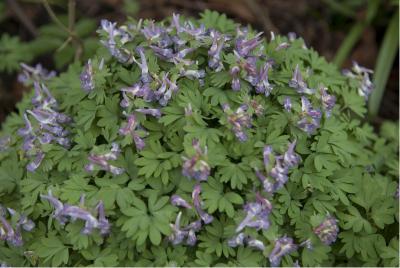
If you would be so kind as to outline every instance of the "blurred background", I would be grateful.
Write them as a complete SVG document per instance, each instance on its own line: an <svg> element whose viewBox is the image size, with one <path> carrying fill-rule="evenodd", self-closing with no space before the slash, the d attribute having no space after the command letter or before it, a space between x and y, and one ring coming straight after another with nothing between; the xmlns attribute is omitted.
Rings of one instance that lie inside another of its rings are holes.
<svg viewBox="0 0 400 268"><path fill-rule="evenodd" d="M125 21L128 17L161 20L175 12L196 17L201 12L208 9L223 13L238 22L264 32L268 37L270 31L285 35L290 32L294 32L303 38L308 46L313 48L341 69L351 67L352 61L357 61L360 65L376 70L373 79L376 86L375 92L370 100L369 106L370 120L376 127L385 120L398 120L399 110L399 64L398 45L399 37L398 0L0 0L0 125L9 113L15 110L15 103L21 99L23 92L29 90L19 83L17 79L20 69L19 62L32 64L41 63L45 68L62 72L75 60L85 60L91 56L99 45L95 32L102 18L118 21Z"/></svg>

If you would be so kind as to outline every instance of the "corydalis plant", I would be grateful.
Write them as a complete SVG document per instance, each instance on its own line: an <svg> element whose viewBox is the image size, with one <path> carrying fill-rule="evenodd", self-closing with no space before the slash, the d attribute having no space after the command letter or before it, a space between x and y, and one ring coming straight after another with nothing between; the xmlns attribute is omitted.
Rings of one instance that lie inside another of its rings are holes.
<svg viewBox="0 0 400 268"><path fill-rule="evenodd" d="M365 74L346 77L292 34L288 37L272 35L267 41L261 34L245 28L214 12L206 11L199 20L186 19L176 14L162 22L131 20L124 25L103 21L99 28L100 42L104 45L85 66L71 65L67 71L51 78L42 75L30 76L40 87L40 94L29 93L18 106L19 114L12 115L3 126L0 147L0 192L4 206L13 208L33 221L36 226L30 232L22 231L23 245L16 250L8 241L0 241L0 261L10 266L90 266L358 266L398 266L398 200L395 196L398 188L397 128L385 123L379 136L364 120L366 90L358 91ZM66 115L72 120L63 123L37 112L36 108L46 111L51 106L53 116ZM22 136L13 134L25 126L25 113L33 129ZM39 143L45 133L54 135L50 143ZM6 219L15 231L16 219L7 215ZM25 169L37 157L35 169L29 172ZM79 206L79 197L86 196L86 206ZM69 147L59 142L59 138L69 139ZM49 127L60 127L56 133L50 132ZM24 144L31 149L24 153ZM28 110L35 113L39 121Z"/></svg>

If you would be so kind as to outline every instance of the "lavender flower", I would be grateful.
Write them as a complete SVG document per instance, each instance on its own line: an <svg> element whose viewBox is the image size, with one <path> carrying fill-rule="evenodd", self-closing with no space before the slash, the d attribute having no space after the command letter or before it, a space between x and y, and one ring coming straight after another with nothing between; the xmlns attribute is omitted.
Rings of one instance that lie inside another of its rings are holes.
<svg viewBox="0 0 400 268"><path fill-rule="evenodd" d="M259 73L257 78L257 82L255 85L256 92L259 93L265 94L265 96L269 96L273 88L273 86L269 83L268 78L268 72L271 67L272 67L272 63L269 61L267 61L262 68Z"/></svg>
<svg viewBox="0 0 400 268"><path fill-rule="evenodd" d="M243 105L238 108L235 113L232 111L228 104L224 104L222 107L224 112L228 117L228 122L232 125L232 129L235 135L238 139L238 140L242 142L246 141L248 137L245 131L246 128L250 128L252 126L251 117L247 112L248 107L247 105Z"/></svg>
<svg viewBox="0 0 400 268"><path fill-rule="evenodd" d="M281 261L282 257L296 250L297 250L298 246L293 243L293 239L289 237L285 236L283 236L275 241L275 245L272 251L269 256L269 260L272 267L278 267Z"/></svg>
<svg viewBox="0 0 400 268"><path fill-rule="evenodd" d="M182 174L187 177L189 178L193 178L198 181L206 181L210 173L210 168L207 162L206 163L207 157L207 146L203 151L200 147L200 144L198 140L193 140L192 143L195 153L191 158L183 157L184 163L182 167Z"/></svg>
<svg viewBox="0 0 400 268"><path fill-rule="evenodd" d="M284 155L284 164L289 168L291 168L296 166L299 164L301 157L294 152L294 149L296 145L296 140L291 143L290 142L287 150Z"/></svg>
<svg viewBox="0 0 400 268"><path fill-rule="evenodd" d="M275 180L274 187L274 191L277 191L283 187L284 185L288 180L288 166L285 165L284 161L284 157L280 156L276 156L275 159L275 165L271 170L269 174ZM290 159L294 162L296 160Z"/></svg>
<svg viewBox="0 0 400 268"><path fill-rule="evenodd" d="M328 215L323 221L320 225L315 228L314 227L314 232L320 239L325 245L329 245L335 242L336 241L339 230L337 223L337 219L332 216Z"/></svg>
<svg viewBox="0 0 400 268"><path fill-rule="evenodd" d="M102 40L100 41L109 51L112 56L116 58L119 62L124 63L132 63L133 59L134 59L132 53L128 50L122 47L124 44L132 39L128 33L122 29L117 29L116 24L104 19L101 22L101 29L105 32L107 40Z"/></svg>
<svg viewBox="0 0 400 268"><path fill-rule="evenodd" d="M180 223L182 212L179 212L176 218L175 223L176 224L170 224L172 230L172 234L168 237L169 241L174 245L177 245L183 242L183 241L188 234L188 231L184 231L180 229Z"/></svg>
<svg viewBox="0 0 400 268"><path fill-rule="evenodd" d="M97 168L101 170L108 171L115 175L119 175L123 173L125 171L123 168L119 168L112 165L107 162L111 160L116 160L120 152L118 144L114 143L113 142L112 147L112 148L110 152L104 154L98 155L91 153L88 158L90 162L89 164L85 166L85 170L89 172L93 171Z"/></svg>
<svg viewBox="0 0 400 268"><path fill-rule="evenodd" d="M175 206L178 206L190 209L192 208L190 204L188 202L178 195L177 196L176 194L171 196L171 204Z"/></svg>
<svg viewBox="0 0 400 268"><path fill-rule="evenodd" d="M228 39L226 36L214 30L211 30L210 35L212 39L212 44L208 52L208 54L210 58L208 62L209 67L217 72L221 71L223 69L223 65L221 59L221 52L224 46L224 44Z"/></svg>
<svg viewBox="0 0 400 268"><path fill-rule="evenodd" d="M370 75L374 72L373 71L367 68L360 66L357 62L353 61L353 65L351 70L343 70L343 74L349 78L353 78L359 81L360 85L358 89L358 94L363 97L364 97L366 101L367 101L374 88L374 86L370 79Z"/></svg>
<svg viewBox="0 0 400 268"><path fill-rule="evenodd" d="M80 75L81 86L83 90L87 93L88 93L92 91L95 89L94 78L93 67L90 59L89 59Z"/></svg>
<svg viewBox="0 0 400 268"><path fill-rule="evenodd" d="M124 136L129 135L131 135L136 146L137 150L141 150L145 147L145 143L143 139L141 138L137 132L137 128L139 127L139 123L136 120L136 118L134 114L132 114L127 116L128 119L126 125L123 127L119 129L119 133Z"/></svg>
<svg viewBox="0 0 400 268"><path fill-rule="evenodd" d="M43 152L38 152L35 157L34 160L29 163L26 168L27 168L28 171L33 172L39 167L45 156Z"/></svg>
<svg viewBox="0 0 400 268"><path fill-rule="evenodd" d="M192 193L192 198L194 206L197 212L202 220L205 224L208 224L212 222L214 218L210 215L203 211L201 207L201 202L200 198L201 188L200 184L197 184L194 188L193 192Z"/></svg>
<svg viewBox="0 0 400 268"><path fill-rule="evenodd" d="M149 73L148 64L147 66L147 61L146 57L144 53L144 49L141 47L139 47L136 49L139 54L141 59L141 63L139 63L135 58L134 60L136 64L140 67L142 73L141 77L141 81L144 83L148 83L152 81L152 79Z"/></svg>
<svg viewBox="0 0 400 268"><path fill-rule="evenodd" d="M313 94L315 90L309 88L303 79L303 78L299 69L299 65L297 64L293 73L293 77L292 78L289 82L289 87L295 88L297 92L301 94L305 93L306 94Z"/></svg>
<svg viewBox="0 0 400 268"><path fill-rule="evenodd" d="M244 209L247 213L246 217L241 222L236 229L236 232L240 232L246 227L254 228L257 230L261 229L266 230L269 228L270 224L268 217L271 211L272 211L272 207L271 203L267 200L258 195L257 194L256 202L247 203L244 207Z"/></svg>
<svg viewBox="0 0 400 268"><path fill-rule="evenodd" d="M260 37L262 34L262 32L260 32L253 38L249 40L247 40L243 37L240 35L243 35L239 33L239 36L235 44L235 50L240 56L244 57L248 56L250 52L256 48L256 47L262 43L262 39Z"/></svg>
<svg viewBox="0 0 400 268"><path fill-rule="evenodd" d="M49 71L44 68L43 68L41 64L38 64L34 67L28 65L24 63L21 63L22 71L22 73L18 75L18 81L26 85L30 83L35 81L39 81L48 80L56 76L56 72L54 71Z"/></svg>
<svg viewBox="0 0 400 268"><path fill-rule="evenodd" d="M310 102L306 97L302 96L301 98L302 106L302 119L297 122L298 127L304 131L309 134L313 133L320 125L320 120L322 116L322 114L320 110L319 109L315 109L312 107Z"/></svg>
<svg viewBox="0 0 400 268"><path fill-rule="evenodd" d="M230 70L230 74L232 77L232 89L235 91L239 91L240 89L240 81L239 77L240 67L238 66L233 66Z"/></svg>
<svg viewBox="0 0 400 268"><path fill-rule="evenodd" d="M19 247L23 245L22 237L20 232L17 227L15 230L14 230L10 223L2 216L4 215L0 215L0 222L2 226L0 228L0 238L1 240L5 240L14 246Z"/></svg>
<svg viewBox="0 0 400 268"><path fill-rule="evenodd" d="M263 251L265 250L265 246L263 242L259 240L252 238L247 240L247 245L250 247L255 248L259 250Z"/></svg>
<svg viewBox="0 0 400 268"><path fill-rule="evenodd" d="M291 98L289 97L285 97L284 102L284 109L288 112L290 112L292 108Z"/></svg>
<svg viewBox="0 0 400 268"><path fill-rule="evenodd" d="M242 232L238 234L229 240L228 241L228 246L231 247L235 247L239 246L244 245L244 242L246 238L246 235Z"/></svg>
<svg viewBox="0 0 400 268"><path fill-rule="evenodd" d="M53 213L53 217L58 220L61 225L65 225L68 221L68 219L73 222L78 219L85 221L85 225L81 232L83 234L91 234L94 229L99 229L101 234L104 235L109 233L110 227L109 221L105 217L103 202L101 200L96 207L97 213L97 218L91 213L84 208L84 196L85 195L81 196L80 206L75 206L63 203L52 195L51 191L49 191L48 195L41 195L41 198L50 202L50 204L56 209Z"/></svg>
<svg viewBox="0 0 400 268"><path fill-rule="evenodd" d="M160 110L160 109L143 108L139 109L134 110L140 113L153 116L157 118L160 118L162 114Z"/></svg>
<svg viewBox="0 0 400 268"><path fill-rule="evenodd" d="M327 88L322 87L320 90L321 94L321 99L323 107L325 111L327 117L330 117L333 107L334 108L336 101L336 97L327 93Z"/></svg>

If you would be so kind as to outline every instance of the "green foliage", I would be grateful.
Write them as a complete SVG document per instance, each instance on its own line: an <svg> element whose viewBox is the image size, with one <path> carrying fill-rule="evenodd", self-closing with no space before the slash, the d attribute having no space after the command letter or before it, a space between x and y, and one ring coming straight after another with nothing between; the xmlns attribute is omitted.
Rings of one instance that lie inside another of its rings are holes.
<svg viewBox="0 0 400 268"><path fill-rule="evenodd" d="M92 60L95 89L87 94L81 88L79 77L83 67L77 62L69 65L65 72L45 83L57 101L59 110L72 117L73 123L67 125L72 144L68 150L55 143L40 145L46 156L36 172L27 172L26 167L29 160L22 148L23 138L15 133L24 126L22 116L26 110L32 109L31 94L27 94L18 106L18 112L10 115L2 127L1 137L10 136L10 142L0 150L0 196L2 205L24 213L36 223L33 232L22 231L24 244L20 249L0 240L0 260L10 266L269 266L268 258L276 239L285 235L292 237L297 245L310 238L314 249L302 247L283 258L280 265L291 266L298 260L302 266L398 266L398 200L395 196L398 188L398 124L384 123L379 134L363 119L366 112L364 99L357 94L357 83L350 79L344 79L336 68L313 51L305 48L301 39L291 42L285 37L276 36L275 40L264 42L262 52L276 61L269 72L269 81L274 87L270 95L255 94L251 85L243 80L241 91L232 91L229 68L237 62L230 48L220 54L226 69L216 73L207 66L207 52L198 40L190 39L186 45L200 48L186 57L199 62L189 68L206 70L204 81L179 77L181 65L163 61L149 50L145 52L149 70L159 78L166 74L177 80L178 91L173 93L168 105L161 107L162 117L156 117L135 113L138 125L136 132L147 144L142 150L137 149L131 135L121 136L120 129L127 120L125 112L130 113L139 108L159 108L156 104L134 97L128 111L119 106L122 99L121 88L129 87L140 79L142 69L134 63L121 64L103 49L98 49ZM270 144L274 151L282 155L287 149L287 144L296 140L296 152L301 158L300 164L289 171L289 180L282 189L267 197L273 208L269 217L271 226L265 232L246 227L244 233L265 243L264 252L249 246L229 247L228 242L235 234L235 229L245 216L243 205L254 201L256 191L266 196L254 169L264 170L262 148ZM198 153L191 143L198 138L202 150L208 148L203 158L211 170L207 180L201 182L201 207L215 218L212 223L205 225L196 233L198 240L196 246L172 245L169 240L178 212L182 212L181 228L199 218L195 209L176 208L170 204L170 197L177 193L192 205L191 194L196 181L182 176L182 166L187 159ZM338 98L331 117L323 117L319 128L312 135L301 131L296 125L301 115L300 95L287 84L297 63L302 71L309 69L303 78L312 88L322 84ZM92 209L100 200L104 202L105 213L111 224L110 235L102 236L97 230L89 235L81 234L83 220L72 221L63 226L52 216L53 208L39 196L50 191L64 203L78 206L81 194L86 196L85 208ZM246 128L248 139L242 143L235 137L229 120L220 106L228 103L234 112L242 104L250 105L249 112L255 113L254 102L264 108L259 116L252 116L252 127ZM120 145L120 154L109 163L125 170L123 174L113 175L107 169L90 173L85 170L89 154L108 153L112 143ZM338 218L339 237L331 246L324 245L313 231L328 213ZM237 25L225 16L207 10L194 25L204 24L234 36ZM40 29L49 42L57 46L66 37L52 26ZM123 45L140 62L134 48L146 42L139 36ZM94 27L91 21L76 24L81 36L86 36ZM1 41L16 51L22 47L18 40L3 36ZM282 105L285 96L290 96L293 104L292 112L285 111ZM71 50L57 60L60 67L71 61ZM290 42L290 46L283 50L275 50L281 42ZM15 70L11 61L4 64L4 69ZM157 78L150 84L151 90L157 90ZM123 28L133 34L136 30L134 26Z"/></svg>

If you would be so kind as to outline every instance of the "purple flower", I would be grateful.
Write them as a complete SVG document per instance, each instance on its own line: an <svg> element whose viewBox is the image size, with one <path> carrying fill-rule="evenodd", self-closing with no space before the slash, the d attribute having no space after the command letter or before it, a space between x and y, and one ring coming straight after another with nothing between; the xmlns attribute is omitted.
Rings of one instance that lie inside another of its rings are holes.
<svg viewBox="0 0 400 268"><path fill-rule="evenodd" d="M336 97L327 93L327 88L322 87L320 90L321 94L321 99L323 107L326 113L326 117L330 117L333 108L334 108L336 101Z"/></svg>
<svg viewBox="0 0 400 268"><path fill-rule="evenodd" d="M245 129L249 128L252 126L251 117L249 113L247 111L249 106L245 105L241 105L234 113L231 109L228 104L223 104L222 107L224 112L227 116L228 118L228 122L232 125L232 129L235 135L238 139L239 141L243 142L247 140L247 135L245 131Z"/></svg>
<svg viewBox="0 0 400 268"><path fill-rule="evenodd" d="M269 256L269 260L272 267L278 267L280 264L282 257L296 250L297 250L298 246L293 243L293 239L289 237L285 236L283 236L275 241L275 245L272 251Z"/></svg>
<svg viewBox="0 0 400 268"><path fill-rule="evenodd" d="M299 65L297 64L293 73L293 76L289 82L289 87L295 88L297 92L301 94L305 93L306 94L313 94L314 92L314 90L309 88L308 87L306 83L304 82L303 78L299 69Z"/></svg>
<svg viewBox="0 0 400 268"><path fill-rule="evenodd" d="M247 40L243 37L241 35L243 34L240 34L235 43L235 50L240 56L244 57L248 56L250 52L256 48L256 47L262 43L262 39L259 37L263 34L262 33L258 33L255 37L249 40Z"/></svg>
<svg viewBox="0 0 400 268"><path fill-rule="evenodd" d="M273 193L275 190L275 186L274 182L272 182L270 178L268 178L261 173L257 168L255 171L256 175L261 182L263 186L265 192L269 193Z"/></svg>
<svg viewBox="0 0 400 268"><path fill-rule="evenodd" d="M10 223L2 216L4 215L0 215L0 222L2 226L0 228L0 240L5 240L14 246L19 247L23 245L22 237L21 234L18 229L14 230Z"/></svg>
<svg viewBox="0 0 400 268"><path fill-rule="evenodd" d="M177 245L183 242L183 241L188 234L188 231L184 231L180 229L180 223L182 212L179 212L176 218L175 223L176 224L170 224L170 225L172 229L172 233L168 238L170 242L174 245Z"/></svg>
<svg viewBox="0 0 400 268"><path fill-rule="evenodd" d="M267 61L261 69L258 75L256 85L255 83L255 88L257 93L262 93L266 95L264 96L269 96L273 88L273 86L269 83L268 78L268 72L271 67L272 67L272 63L269 61Z"/></svg>
<svg viewBox="0 0 400 268"><path fill-rule="evenodd" d="M263 159L264 167L267 169L269 167L270 161L271 155L272 157L273 150L272 146L266 145L268 146L264 146L263 153Z"/></svg>
<svg viewBox="0 0 400 268"><path fill-rule="evenodd" d="M210 57L208 64L209 67L217 72L221 71L223 69L223 65L221 59L221 52L224 46L224 44L228 39L226 36L214 30L211 30L210 35L212 39L212 44L208 52L208 54Z"/></svg>
<svg viewBox="0 0 400 268"><path fill-rule="evenodd" d="M137 49L136 49L139 54L141 59L141 63L139 63L135 58L134 60L141 70L142 73L141 78L142 82L144 83L148 83L152 81L152 79L149 73L146 56L145 56L143 47L137 47Z"/></svg>
<svg viewBox="0 0 400 268"><path fill-rule="evenodd" d="M306 97L302 96L301 98L302 106L302 117L297 123L298 127L304 131L309 134L311 134L320 126L320 122L322 115L321 111L319 109L315 109L312 107L310 102Z"/></svg>
<svg viewBox="0 0 400 268"><path fill-rule="evenodd" d="M292 168L298 165L301 159L299 155L294 152L294 149L296 145L296 140L291 143L290 142L287 150L284 155L284 163L288 168Z"/></svg>
<svg viewBox="0 0 400 268"><path fill-rule="evenodd" d="M53 213L53 217L57 219L61 225L65 225L68 221L68 217L72 223L73 222L78 219L85 221L85 225L81 232L83 234L88 234L92 233L93 229L99 229L101 234L105 235L109 233L110 225L108 221L105 216L103 203L101 200L96 207L98 214L98 218L97 218L84 208L84 195L81 196L80 206L75 206L63 203L52 195L51 191L49 191L48 195L41 195L41 198L49 201L50 203L55 209Z"/></svg>
<svg viewBox="0 0 400 268"><path fill-rule="evenodd" d="M130 35L125 31L121 29L116 29L116 24L104 19L100 21L102 30L106 33L106 40L102 40L100 41L109 51L112 56L116 58L119 62L124 63L131 63L133 59L132 53L128 50L122 47L124 44L132 39ZM119 41L118 43L116 39L118 37Z"/></svg>
<svg viewBox="0 0 400 268"><path fill-rule="evenodd" d="M254 111L257 116L261 116L264 112L264 107L263 109L262 105L258 104L259 103L255 100L251 100L250 102L250 106L254 109Z"/></svg>
<svg viewBox="0 0 400 268"><path fill-rule="evenodd" d="M275 180L274 187L274 191L276 191L282 188L287 181L288 179L288 168L289 167L284 164L284 157L280 156L276 156L275 159L275 165L271 170L269 174Z"/></svg>
<svg viewBox="0 0 400 268"><path fill-rule="evenodd" d="M241 222L236 229L236 232L240 232L246 227L254 228L257 230L267 230L270 225L269 219L268 217L272 210L272 206L270 202L266 199L262 198L260 195L256 195L256 202L252 202L248 203L244 206L244 209L247 213L246 217Z"/></svg>
<svg viewBox="0 0 400 268"><path fill-rule="evenodd" d="M129 135L131 135L136 146L137 150L142 150L145 146L144 140L141 138L137 132L137 129L139 126L138 122L136 120L136 116L133 114L127 116L128 119L126 124L125 126L120 128L119 131L120 134L124 136Z"/></svg>
<svg viewBox="0 0 400 268"><path fill-rule="evenodd" d="M238 234L232 238L228 240L228 246L231 247L237 247L245 244L244 243L244 242L246 238L246 235L242 232Z"/></svg>
<svg viewBox="0 0 400 268"><path fill-rule="evenodd" d="M320 239L325 245L329 245L335 242L336 241L339 230L337 223L337 219L332 216L328 215L323 221L320 225L315 228L314 227L314 232Z"/></svg>
<svg viewBox="0 0 400 268"><path fill-rule="evenodd" d="M299 244L300 247L303 247L311 250L312 248L313 250L313 246L312 243L310 239L308 239Z"/></svg>
<svg viewBox="0 0 400 268"><path fill-rule="evenodd" d="M194 206L201 219L202 219L205 224L208 224L212 222L214 218L210 215L203 211L201 207L201 202L200 198L201 188L200 184L196 184L192 193L192 198Z"/></svg>
<svg viewBox="0 0 400 268"><path fill-rule="evenodd" d="M360 85L358 89L358 94L363 97L364 97L367 101L369 96L372 92L374 88L374 86L370 79L370 75L374 72L373 71L367 68L360 66L357 62L353 61L353 65L351 70L343 70L343 75L347 76L347 77L356 79L359 81Z"/></svg>
<svg viewBox="0 0 400 268"><path fill-rule="evenodd" d="M34 160L29 163L26 168L27 168L28 171L33 172L39 167L41 163L45 156L43 152L38 152L35 157Z"/></svg>
<svg viewBox="0 0 400 268"><path fill-rule="evenodd" d="M198 140L193 140L192 143L195 153L192 157L188 158L187 157L183 157L184 162L182 168L182 174L187 177L189 178L193 178L198 181L206 181L210 173L210 167L206 161L207 159L207 146L203 151L200 147L200 144Z"/></svg>
<svg viewBox="0 0 400 268"><path fill-rule="evenodd" d="M240 89L240 81L239 77L240 67L238 66L233 66L230 70L230 74L232 77L232 89L235 91L239 91Z"/></svg>
<svg viewBox="0 0 400 268"><path fill-rule="evenodd" d="M186 243L190 246L194 246L196 244L197 240L197 238L194 230L192 229L191 228L188 232L187 239Z"/></svg>
<svg viewBox="0 0 400 268"><path fill-rule="evenodd" d="M291 98L289 97L285 97L284 102L284 109L288 112L290 112L292 107Z"/></svg>
<svg viewBox="0 0 400 268"><path fill-rule="evenodd" d="M175 206L178 206L190 209L192 208L190 204L188 202L178 195L177 196L176 194L171 196L171 204Z"/></svg>
<svg viewBox="0 0 400 268"><path fill-rule="evenodd" d="M92 153L88 156L89 164L85 166L85 170L89 172L93 171L97 168L101 170L108 171L115 175L119 175L126 171L122 168L119 168L112 165L107 162L111 160L116 160L120 152L118 144L114 143L113 142L112 147L112 148L110 152L104 154L98 155Z"/></svg>
<svg viewBox="0 0 400 268"><path fill-rule="evenodd" d="M160 110L160 109L143 108L139 109L134 110L140 113L153 116L157 118L160 118L162 114Z"/></svg>
<svg viewBox="0 0 400 268"><path fill-rule="evenodd" d="M88 93L94 90L95 88L94 80L94 76L92 64L90 59L89 59L86 64L81 74L80 75L81 86L83 90L87 93Z"/></svg>
<svg viewBox="0 0 400 268"><path fill-rule="evenodd" d="M262 251L266 250L265 249L265 246L263 242L259 240L252 238L247 240L247 245L250 247L258 249Z"/></svg>
<svg viewBox="0 0 400 268"><path fill-rule="evenodd" d="M24 63L21 63L22 71L22 73L18 75L18 81L26 85L33 81L39 81L48 80L56 76L56 72L54 71L49 71L42 67L43 66L39 63L34 67L28 65Z"/></svg>

